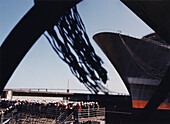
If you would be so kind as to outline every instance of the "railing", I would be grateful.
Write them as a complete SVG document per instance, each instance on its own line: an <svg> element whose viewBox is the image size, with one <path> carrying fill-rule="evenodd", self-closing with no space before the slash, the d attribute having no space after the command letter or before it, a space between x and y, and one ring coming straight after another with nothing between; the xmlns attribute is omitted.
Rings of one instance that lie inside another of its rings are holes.
<svg viewBox="0 0 170 124"><path fill-rule="evenodd" d="M7 110L1 117L1 122L9 122L10 120L15 118L14 114L15 112L18 116L18 113L25 113L26 115L23 119L23 121L27 121L31 119L29 118L33 118L33 115L37 115L37 118L40 118L44 116L44 118L52 117L56 122L63 123L67 123L76 121L83 122L88 121L105 119L105 108L92 108L89 106L87 106L87 109L78 109L77 106L72 107L72 109L67 109L63 107L63 108L51 104L51 105L42 104L34 103L28 103L20 102L22 103L13 104L13 106L8 107L10 108L8 112Z"/></svg>
<svg viewBox="0 0 170 124"><path fill-rule="evenodd" d="M78 118L79 122L92 120L96 120L105 119L105 108L100 108L98 109L94 108L96 109L91 108L93 109L82 109L80 113L79 111Z"/></svg>
<svg viewBox="0 0 170 124"><path fill-rule="evenodd" d="M67 113L66 111L60 112L59 111L58 109L58 113L59 113L61 114L59 115L55 115L56 117L55 122L59 123L63 123L65 124L73 122L76 120L79 122L83 122L95 120L104 120L105 118L105 108L102 108L98 109L82 109L80 113L80 109L79 111L75 111L71 112L72 113L68 115L65 113ZM26 122L29 118L31 118L31 114L29 113L30 115L28 115L30 116L26 115L24 120L22 121ZM13 118L9 117L10 118L3 122L11 121L9 120ZM34 111L29 111L32 112ZM43 113L38 113L41 114ZM50 113L53 114L55 113ZM5 124L4 122L3 124Z"/></svg>
<svg viewBox="0 0 170 124"><path fill-rule="evenodd" d="M5 124L9 122L14 116L14 115L17 111L17 109L15 108L13 108L9 111L11 112L5 113L1 113L1 118L0 122L1 124Z"/></svg>
<svg viewBox="0 0 170 124"><path fill-rule="evenodd" d="M67 111L62 111L64 112L61 112L57 119L58 122L63 121L65 121L63 120L67 117L66 112Z"/></svg>
<svg viewBox="0 0 170 124"><path fill-rule="evenodd" d="M69 116L68 115L64 121L64 123L66 123L70 121L72 121L72 117L74 113L73 111Z"/></svg>

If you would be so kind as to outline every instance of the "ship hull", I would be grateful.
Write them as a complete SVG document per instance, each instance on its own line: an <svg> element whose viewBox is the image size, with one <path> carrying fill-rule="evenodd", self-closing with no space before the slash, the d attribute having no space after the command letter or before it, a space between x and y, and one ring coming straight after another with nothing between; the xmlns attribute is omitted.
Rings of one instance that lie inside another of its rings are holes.
<svg viewBox="0 0 170 124"><path fill-rule="evenodd" d="M123 81L127 87L129 92L132 97L133 102L133 107L136 108L144 108L144 107L147 103L153 94L156 90L162 79L167 70L167 69L170 64L170 47L167 45L151 40L145 41L147 40L138 39L123 35L112 33L106 32L104 33L100 33L96 34L93 38L103 51L116 69ZM170 99L170 95L168 95L164 103L162 103L161 107L158 108L163 109L168 109L169 111L170 107L168 102Z"/></svg>

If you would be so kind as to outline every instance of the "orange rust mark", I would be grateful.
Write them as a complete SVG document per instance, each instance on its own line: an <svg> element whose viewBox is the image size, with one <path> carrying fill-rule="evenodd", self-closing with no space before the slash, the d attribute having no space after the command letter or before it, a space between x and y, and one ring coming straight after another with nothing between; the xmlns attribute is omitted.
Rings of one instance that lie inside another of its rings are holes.
<svg viewBox="0 0 170 124"><path fill-rule="evenodd" d="M145 106L148 102L149 101L137 100L132 100L133 108L144 108ZM159 109L170 110L170 103L166 103L168 104L165 106L162 105L165 103L161 103L159 107L157 108Z"/></svg>

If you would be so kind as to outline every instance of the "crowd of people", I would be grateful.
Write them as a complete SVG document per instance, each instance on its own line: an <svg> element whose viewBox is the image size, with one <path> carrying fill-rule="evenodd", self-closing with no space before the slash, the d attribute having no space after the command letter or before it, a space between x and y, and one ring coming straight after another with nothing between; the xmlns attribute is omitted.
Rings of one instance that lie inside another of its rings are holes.
<svg viewBox="0 0 170 124"><path fill-rule="evenodd" d="M79 113L83 112L81 111L86 109L93 110L99 110L99 104L96 102L82 102L64 101L53 101L39 100L41 101L33 100L4 100L6 99L2 100L1 101L0 103L2 110L0 114L2 115L0 116L5 115L9 113L15 109L17 109L18 112L23 112L21 111L27 112L31 112L44 114L48 115L57 116L62 115L60 114L65 113L66 116L68 116L72 113L74 113L74 116L77 117L78 113Z"/></svg>

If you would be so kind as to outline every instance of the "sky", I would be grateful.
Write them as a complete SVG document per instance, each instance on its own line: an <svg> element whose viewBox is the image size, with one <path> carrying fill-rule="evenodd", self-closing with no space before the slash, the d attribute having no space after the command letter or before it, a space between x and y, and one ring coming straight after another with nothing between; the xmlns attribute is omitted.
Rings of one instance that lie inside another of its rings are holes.
<svg viewBox="0 0 170 124"><path fill-rule="evenodd" d="M120 31L124 34L138 38L153 32L147 25L132 12L119 0L84 0L77 5L79 13L85 25L87 33L94 48L97 54L103 59L104 63L103 66L107 69L108 73L109 80L105 86L110 90L118 93L129 94L125 86L113 66L92 38L94 34L105 31L110 32L116 32ZM69 80L69 85L70 89L86 89L72 74L69 68L56 54L51 47L46 38L42 35L36 42L26 55L17 68L9 80L5 88L35 88L58 89L66 89ZM34 4L34 0L0 0L0 44L2 44L5 39L13 28Z"/></svg>

